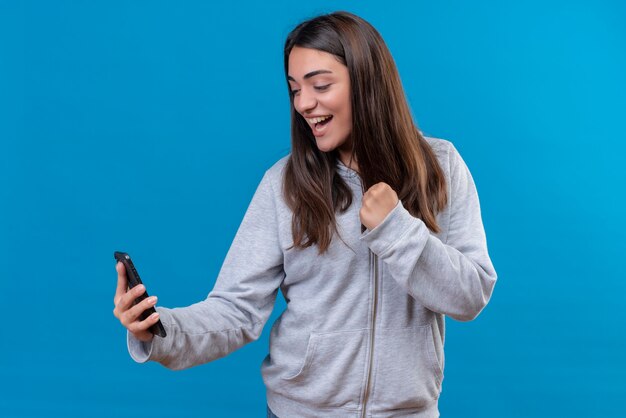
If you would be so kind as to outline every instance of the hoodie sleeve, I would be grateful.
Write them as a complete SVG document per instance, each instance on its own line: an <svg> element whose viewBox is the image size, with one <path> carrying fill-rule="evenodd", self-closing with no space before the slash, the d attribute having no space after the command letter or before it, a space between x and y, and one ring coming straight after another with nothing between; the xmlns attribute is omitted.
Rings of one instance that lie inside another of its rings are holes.
<svg viewBox="0 0 626 418"><path fill-rule="evenodd" d="M478 195L473 179L465 163L451 142L449 148L450 183L449 188L449 227L445 243L430 233L423 221L412 216L400 202L376 228L365 231L361 238L386 265L393 278L413 297L429 309L461 321L473 320L486 305L492 293L497 277L488 253L485 233L482 221Z"/></svg>
<svg viewBox="0 0 626 418"><path fill-rule="evenodd" d="M171 369L184 369L220 358L258 338L272 311L279 286L284 277L283 254L278 239L277 218L274 197L269 176L266 172L255 193L225 259L213 289L205 300L187 307L173 309L157 308L167 333L166 338L154 337L150 343L139 342L129 331L127 337L128 350L136 362L156 361Z"/></svg>

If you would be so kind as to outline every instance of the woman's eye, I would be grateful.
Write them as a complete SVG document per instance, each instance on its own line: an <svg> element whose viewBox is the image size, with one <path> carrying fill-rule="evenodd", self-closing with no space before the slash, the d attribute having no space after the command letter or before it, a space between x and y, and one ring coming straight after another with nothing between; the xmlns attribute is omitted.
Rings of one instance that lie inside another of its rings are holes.
<svg viewBox="0 0 626 418"><path fill-rule="evenodd" d="M318 86L313 87L318 91L323 91L327 90L330 86L332 84L326 84L328 85Z"/></svg>
<svg viewBox="0 0 626 418"><path fill-rule="evenodd" d="M291 90L291 94L295 96L300 90L301 89L293 89L295 90Z"/></svg>

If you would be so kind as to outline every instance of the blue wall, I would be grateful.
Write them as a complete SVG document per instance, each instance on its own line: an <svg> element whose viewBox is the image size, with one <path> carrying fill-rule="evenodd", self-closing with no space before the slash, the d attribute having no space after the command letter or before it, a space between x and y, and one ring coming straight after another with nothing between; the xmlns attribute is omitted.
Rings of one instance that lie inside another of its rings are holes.
<svg viewBox="0 0 626 418"><path fill-rule="evenodd" d="M446 375L440 406L443 417L625 417L626 365L624 236L626 76L626 6L621 1L431 2L296 2L286 1L232 3L140 1L0 1L0 304L3 314L0 341L0 416L263 417L265 401L259 367L267 349L267 326L262 339L217 362L175 373L156 364L136 365L126 353L124 330L112 314L116 278L112 251L120 249L131 253L151 293L159 296L160 306L185 306L208 294L250 199L265 169L289 151L288 101L280 54L285 36L297 22L322 12L344 9L360 14L379 29L395 57L418 124L426 134L452 140L468 163L478 186L490 252L500 277L492 301L479 318L467 324L448 320Z"/></svg>

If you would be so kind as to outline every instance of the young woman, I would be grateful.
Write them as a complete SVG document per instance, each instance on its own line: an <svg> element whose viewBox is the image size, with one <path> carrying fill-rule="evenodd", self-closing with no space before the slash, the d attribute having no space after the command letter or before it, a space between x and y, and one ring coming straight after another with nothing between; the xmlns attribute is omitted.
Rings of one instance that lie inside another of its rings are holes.
<svg viewBox="0 0 626 418"><path fill-rule="evenodd" d="M288 35L284 52L286 78L292 104L292 152L265 172L229 250L213 290L204 301L179 309L158 308L158 314L140 322L138 314L156 302L151 298L133 307L131 302L145 290L136 287L128 292L124 267L119 263L115 315L128 330L129 354L138 362L157 361L171 369L182 369L215 360L258 338L273 308L279 288L288 305L271 329L269 354L261 367L267 389L268 415L283 417L387 417L392 416L437 417L444 365L444 316L463 321L474 319L488 302L497 277L489 257L477 193L470 173L455 147L449 141L423 137L413 122L393 59L378 32L363 19L343 11L304 21ZM159 317L167 330L167 338L153 338L147 330Z"/></svg>

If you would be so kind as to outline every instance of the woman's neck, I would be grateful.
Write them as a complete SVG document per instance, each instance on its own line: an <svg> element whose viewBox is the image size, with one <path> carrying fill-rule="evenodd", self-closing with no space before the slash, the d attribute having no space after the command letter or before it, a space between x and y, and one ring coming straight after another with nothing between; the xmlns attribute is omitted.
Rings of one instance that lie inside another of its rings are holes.
<svg viewBox="0 0 626 418"><path fill-rule="evenodd" d="M359 173L358 167L358 163L356 159L356 155L354 153L352 149L344 150L338 148L339 158L344 165L349 168Z"/></svg>
<svg viewBox="0 0 626 418"><path fill-rule="evenodd" d="M349 155L347 156L340 156L340 159L343 164L347 167L357 172L358 172L358 165L355 158Z"/></svg>

